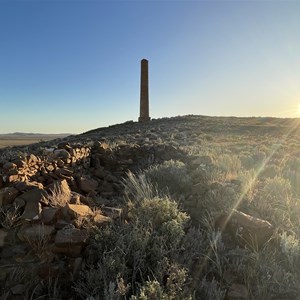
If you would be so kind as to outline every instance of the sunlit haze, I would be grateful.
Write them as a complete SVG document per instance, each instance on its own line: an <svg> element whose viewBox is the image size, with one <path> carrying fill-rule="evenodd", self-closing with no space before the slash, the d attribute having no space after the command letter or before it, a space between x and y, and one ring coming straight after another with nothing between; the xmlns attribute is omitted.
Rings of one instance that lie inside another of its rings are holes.
<svg viewBox="0 0 300 300"><path fill-rule="evenodd" d="M139 113L140 59L149 59L150 117L155 118L191 114L218 116L255 116L300 117L300 1L104 1L12 1L0 0L0 113L0 133L16 132L79 133L92 129L130 120L137 121Z"/></svg>

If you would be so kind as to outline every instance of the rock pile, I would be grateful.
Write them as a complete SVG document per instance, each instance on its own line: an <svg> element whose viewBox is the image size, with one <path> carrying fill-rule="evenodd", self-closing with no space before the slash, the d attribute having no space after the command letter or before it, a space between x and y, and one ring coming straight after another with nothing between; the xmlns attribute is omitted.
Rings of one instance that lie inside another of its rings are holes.
<svg viewBox="0 0 300 300"><path fill-rule="evenodd" d="M15 281L9 276L17 266L23 268L34 277L47 280L60 275L67 281L71 281L79 269L88 248L90 225L101 227L114 222L120 222L122 218L122 211L120 207L123 202L123 186L122 181L128 171L137 171L146 167L155 162L158 163L171 158L183 157L183 153L172 146L162 145L151 145L123 144L113 148L103 141L96 141L85 145L76 143L64 142L39 148L27 155L22 154L0 161L0 212L1 216L0 243L1 250L0 269L0 281L3 286L9 287L14 299L21 296L26 287L9 285Z"/></svg>

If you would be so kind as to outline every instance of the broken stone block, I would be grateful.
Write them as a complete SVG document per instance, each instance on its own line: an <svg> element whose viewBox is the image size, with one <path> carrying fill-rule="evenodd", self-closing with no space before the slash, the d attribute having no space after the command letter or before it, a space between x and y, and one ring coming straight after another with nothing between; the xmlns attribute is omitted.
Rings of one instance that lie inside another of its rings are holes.
<svg viewBox="0 0 300 300"><path fill-rule="evenodd" d="M222 230L224 230L231 234L242 246L247 245L251 247L257 248L261 248L271 237L273 235L274 229L273 227L268 221L257 218L236 210L233 210L231 214L225 215L225 214L218 217L215 223L216 227Z"/></svg>
<svg viewBox="0 0 300 300"><path fill-rule="evenodd" d="M60 208L49 207L45 207L42 209L41 216L41 221L45 224L51 224L55 222L56 221L56 217L58 213L59 209Z"/></svg>
<svg viewBox="0 0 300 300"><path fill-rule="evenodd" d="M85 205L71 204L67 204L64 209L65 209L68 214L73 218L77 218L79 216L84 217L92 214L92 210L88 207L90 206Z"/></svg>
<svg viewBox="0 0 300 300"><path fill-rule="evenodd" d="M61 178L64 179L68 179L68 180L72 178L73 174L73 171L69 170L71 169L64 168L60 168L55 170L55 175L56 175Z"/></svg>
<svg viewBox="0 0 300 300"><path fill-rule="evenodd" d="M35 224L23 224L18 232L17 236L21 241L28 242L28 241L35 242L41 241L42 239L46 240L50 240L55 231L55 229L53 225Z"/></svg>
<svg viewBox="0 0 300 300"><path fill-rule="evenodd" d="M47 194L45 190L39 189L33 189L24 193L17 198L21 198L26 201L24 202L31 201L41 201L46 194Z"/></svg>
<svg viewBox="0 0 300 300"><path fill-rule="evenodd" d="M74 257L72 258L80 257L83 247L83 245L79 244L77 245L72 245L62 246L58 246L54 245L53 249L52 247L52 252L54 253L58 253L63 254L69 257Z"/></svg>
<svg viewBox="0 0 300 300"><path fill-rule="evenodd" d="M67 150L63 149L59 149L54 151L54 156L55 158L68 159L72 156L70 154Z"/></svg>
<svg viewBox="0 0 300 300"><path fill-rule="evenodd" d="M27 164L25 160L20 158L13 160L13 163L17 165L17 168L23 169L27 167Z"/></svg>
<svg viewBox="0 0 300 300"><path fill-rule="evenodd" d="M75 228L65 228L67 229L62 229L57 232L55 239L55 246L60 247L64 247L78 245L82 245L86 243L89 236L88 232L86 230L82 230Z"/></svg>
<svg viewBox="0 0 300 300"><path fill-rule="evenodd" d="M38 220L40 217L41 209L42 211L40 200L41 202L46 193L44 190L37 189L33 189L23 194L16 198L16 201L19 201L19 199L24 200L26 203L24 212L21 217L21 219L26 220Z"/></svg>
<svg viewBox="0 0 300 300"><path fill-rule="evenodd" d="M97 227L101 227L109 224L112 223L112 219L110 217L106 216L103 215L99 213L100 214L96 214L93 218L93 222Z"/></svg>
<svg viewBox="0 0 300 300"><path fill-rule="evenodd" d="M1 228L0 231L0 247L3 247L5 243L5 239L8 234L9 233L5 230Z"/></svg>
<svg viewBox="0 0 300 300"><path fill-rule="evenodd" d="M8 175L6 178L6 182L8 183L12 183L18 181L19 177L19 175L17 174L13 175Z"/></svg>
<svg viewBox="0 0 300 300"><path fill-rule="evenodd" d="M56 181L48 187L49 192L54 193L58 191L60 191L64 194L70 194L71 192L70 188L67 181L64 179L60 180L58 180Z"/></svg>
<svg viewBox="0 0 300 300"><path fill-rule="evenodd" d="M113 219L120 219L122 215L122 210L121 208L109 207L105 206L101 208L101 210L105 216L107 216Z"/></svg>
<svg viewBox="0 0 300 300"><path fill-rule="evenodd" d="M7 162L3 165L3 169L5 173L12 169L17 169L17 165L11 162Z"/></svg>
<svg viewBox="0 0 300 300"><path fill-rule="evenodd" d="M6 187L1 189L0 190L0 206L3 206L11 203L15 200L19 193L19 191L13 187Z"/></svg>
<svg viewBox="0 0 300 300"><path fill-rule="evenodd" d="M78 182L80 189L84 192L88 193L94 191L98 186L98 182L95 180L94 179L82 176L78 178Z"/></svg>
<svg viewBox="0 0 300 300"><path fill-rule="evenodd" d="M18 182L14 185L17 190L22 191L28 191L32 189L43 189L43 184L35 181L29 182L30 181L27 181L23 182Z"/></svg>

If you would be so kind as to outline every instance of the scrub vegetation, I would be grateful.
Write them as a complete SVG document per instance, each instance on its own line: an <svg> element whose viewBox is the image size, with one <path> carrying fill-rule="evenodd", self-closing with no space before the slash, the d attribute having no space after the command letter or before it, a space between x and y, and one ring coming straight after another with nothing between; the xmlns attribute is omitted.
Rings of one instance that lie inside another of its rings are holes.
<svg viewBox="0 0 300 300"><path fill-rule="evenodd" d="M90 234L88 250L80 271L71 284L70 299L109 300L128 299L132 300L233 299L300 299L300 140L298 120L214 118L204 119L210 125L196 130L183 118L184 129L166 131L165 135L149 130L149 136L161 146L172 147L172 153L181 153L176 157L170 157L165 153L164 159L149 160L147 166L128 171L122 182L123 189L122 202L123 213L122 220L97 228L91 220L86 227ZM57 280L47 284L47 295L39 299L59 299L61 288ZM19 217L12 215L10 221L2 210L0 222L4 228L14 227ZM122 144L111 136L111 141L117 150L119 144L135 145L132 140L126 141L125 135ZM159 120L165 129L169 124L167 120ZM271 234L263 235L266 227ZM256 231L257 226L267 226ZM192 123L198 124L191 115Z"/></svg>

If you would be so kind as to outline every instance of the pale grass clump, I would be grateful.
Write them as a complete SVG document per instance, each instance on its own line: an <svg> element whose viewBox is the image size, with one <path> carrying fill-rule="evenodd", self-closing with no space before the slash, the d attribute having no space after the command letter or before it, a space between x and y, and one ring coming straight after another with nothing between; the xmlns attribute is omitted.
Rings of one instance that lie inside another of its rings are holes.
<svg viewBox="0 0 300 300"><path fill-rule="evenodd" d="M69 189L60 188L60 187L55 185L53 189L49 192L43 197L54 207L63 207L68 203L69 203L71 196L71 190Z"/></svg>
<svg viewBox="0 0 300 300"><path fill-rule="evenodd" d="M150 199L155 196L156 196L158 192L157 192L156 188L152 185L149 179L142 173L136 175L131 172L128 172L127 177L123 182L125 195L126 195L127 199L133 199L134 203L140 201L144 199Z"/></svg>
<svg viewBox="0 0 300 300"><path fill-rule="evenodd" d="M20 213L18 209L19 208L12 207L8 209L1 206L0 209L0 224L1 224L3 228L8 229L8 230L17 226L20 225L21 221L20 217Z"/></svg>

